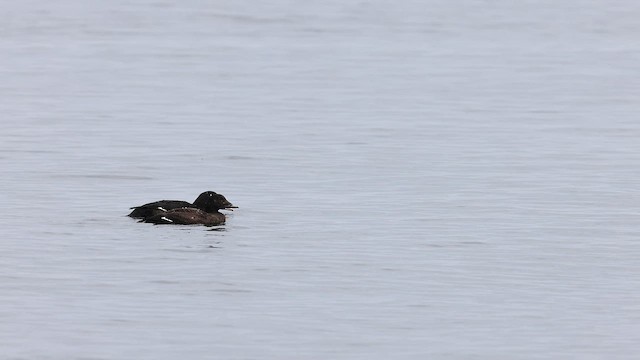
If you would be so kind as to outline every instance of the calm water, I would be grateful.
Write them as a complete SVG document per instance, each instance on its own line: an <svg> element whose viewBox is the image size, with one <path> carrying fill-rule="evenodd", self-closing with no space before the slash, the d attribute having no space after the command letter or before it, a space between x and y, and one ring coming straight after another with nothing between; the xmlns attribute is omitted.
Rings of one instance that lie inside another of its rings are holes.
<svg viewBox="0 0 640 360"><path fill-rule="evenodd" d="M99 2L35 1L3 2L0 14L0 183L2 251L0 258L0 357L7 359L635 359L640 349L640 194L640 125L638 121L640 85L640 4L633 1L414 1L226 2L140 0ZM192 200L203 190L216 190L240 207L222 228L151 226L126 218L128 207L163 198Z"/></svg>

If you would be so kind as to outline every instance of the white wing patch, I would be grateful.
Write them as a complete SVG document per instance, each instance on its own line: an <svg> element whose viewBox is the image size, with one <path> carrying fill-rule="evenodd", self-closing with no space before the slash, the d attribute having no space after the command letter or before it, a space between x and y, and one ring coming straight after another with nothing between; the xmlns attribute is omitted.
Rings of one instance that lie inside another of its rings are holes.
<svg viewBox="0 0 640 360"><path fill-rule="evenodd" d="M168 218L163 216L162 218L161 216L161 219L166 221L169 222L173 223L173 222L172 220Z"/></svg>
<svg viewBox="0 0 640 360"><path fill-rule="evenodd" d="M166 212L168 211L164 208L159 206L159 207L156 208L160 210Z"/></svg>

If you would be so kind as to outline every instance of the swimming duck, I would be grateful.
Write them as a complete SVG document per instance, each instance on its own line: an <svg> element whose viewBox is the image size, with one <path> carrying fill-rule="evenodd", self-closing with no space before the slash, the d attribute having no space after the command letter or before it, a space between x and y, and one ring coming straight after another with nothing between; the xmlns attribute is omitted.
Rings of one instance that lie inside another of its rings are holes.
<svg viewBox="0 0 640 360"><path fill-rule="evenodd" d="M139 218L143 219L154 216L159 214L163 214L171 210L181 208L192 208L199 209L208 213L218 213L218 209L232 209L237 207L232 204L221 194L211 191L207 191L200 194L192 204L186 201L170 200L163 200L150 203L139 206L132 207L133 211L128 216L135 218Z"/></svg>

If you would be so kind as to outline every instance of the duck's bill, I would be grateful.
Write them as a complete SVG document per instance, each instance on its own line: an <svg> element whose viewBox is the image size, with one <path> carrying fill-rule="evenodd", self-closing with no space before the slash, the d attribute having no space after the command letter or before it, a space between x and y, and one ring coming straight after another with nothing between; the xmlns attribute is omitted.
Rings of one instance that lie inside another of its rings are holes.
<svg viewBox="0 0 640 360"><path fill-rule="evenodd" d="M230 205L228 207L227 205L224 209L228 210L233 211L234 208L238 208L238 206Z"/></svg>

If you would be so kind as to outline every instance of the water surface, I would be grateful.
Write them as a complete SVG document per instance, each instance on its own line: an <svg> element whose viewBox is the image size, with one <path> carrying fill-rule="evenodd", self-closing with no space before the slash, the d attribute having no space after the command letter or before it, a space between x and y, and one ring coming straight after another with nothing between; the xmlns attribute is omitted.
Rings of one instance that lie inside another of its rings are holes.
<svg viewBox="0 0 640 360"><path fill-rule="evenodd" d="M503 5L482 1L330 1L301 4L293 1L210 3L198 1L117 1L95 4L68 0L6 3L0 16L0 120L0 191L3 243L0 264L0 347L6 359L492 359L635 359L640 341L638 187L640 152L638 115L639 5L630 1L527 1ZM165 198L191 201L203 190L218 191L239 207L221 228L153 226L126 218L128 207Z"/></svg>

